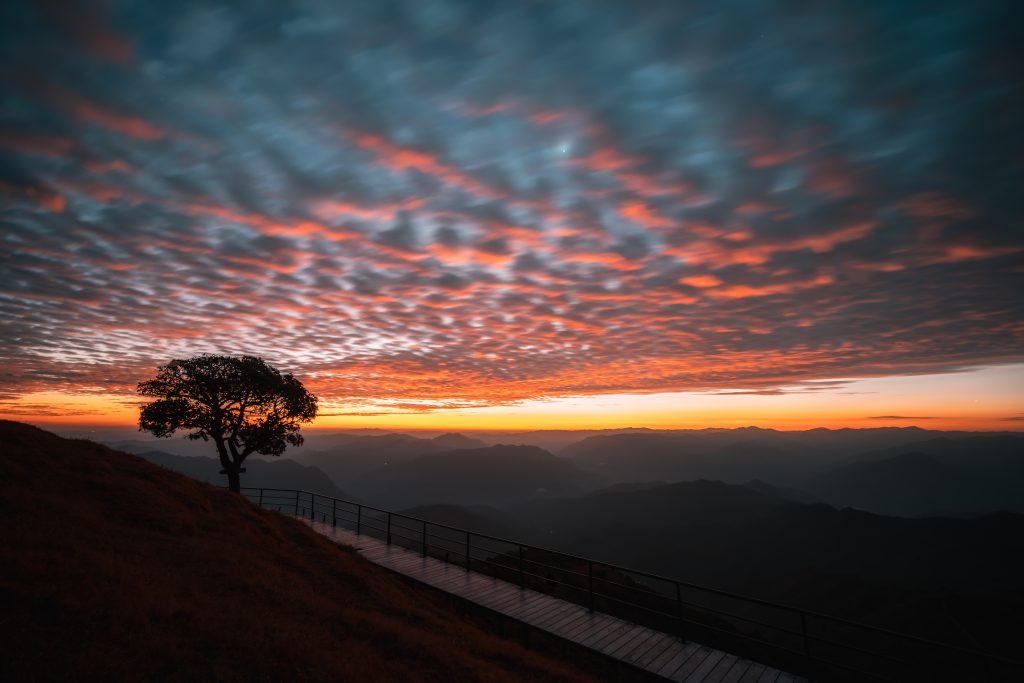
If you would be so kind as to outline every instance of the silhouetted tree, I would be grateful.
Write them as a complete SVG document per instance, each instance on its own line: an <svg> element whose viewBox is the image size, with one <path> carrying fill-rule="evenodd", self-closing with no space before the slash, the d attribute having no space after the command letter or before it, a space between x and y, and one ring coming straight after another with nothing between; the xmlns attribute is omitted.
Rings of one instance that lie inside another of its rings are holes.
<svg viewBox="0 0 1024 683"><path fill-rule="evenodd" d="M258 357L202 355L183 360L174 360L159 368L156 378L138 384L138 394L158 399L140 408L140 431L148 431L159 437L169 437L178 430L189 430L188 438L214 442L231 490L239 492L243 461L252 453L278 456L290 445L301 446L300 424L311 421L317 413L317 398L308 392L301 383L290 374L282 374Z"/></svg>

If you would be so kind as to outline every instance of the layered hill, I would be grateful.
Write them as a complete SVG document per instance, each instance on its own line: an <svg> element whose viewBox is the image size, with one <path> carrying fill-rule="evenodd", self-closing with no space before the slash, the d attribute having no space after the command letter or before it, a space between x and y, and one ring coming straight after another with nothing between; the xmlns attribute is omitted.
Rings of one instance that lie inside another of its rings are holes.
<svg viewBox="0 0 1024 683"><path fill-rule="evenodd" d="M352 499L352 496L339 489L327 475L317 468L303 465L289 459L263 460L249 457L245 463L246 472L242 476L242 487L278 488L307 490L344 499ZM220 473L222 468L218 459L210 457L180 456L160 451L148 451L136 454L149 462L211 484L222 486L226 484L226 476Z"/></svg>
<svg viewBox="0 0 1024 683"><path fill-rule="evenodd" d="M518 500L581 493L588 489L593 480L570 461L533 446L498 445L485 448L453 450L427 454L368 473L359 480L360 490L387 506L409 506L436 503L477 504L494 504Z"/></svg>
<svg viewBox="0 0 1024 683"><path fill-rule="evenodd" d="M421 680L454 681L586 680L567 666L487 633L469 621L461 620L432 594L412 586L288 518L258 509L238 496L88 441L67 440L27 425L0 420L0 561L5 569L0 574L0 677L4 680L292 680L315 681Z"/></svg>
<svg viewBox="0 0 1024 683"><path fill-rule="evenodd" d="M394 434L362 438L330 451L306 451L295 456L299 461L324 471L342 489L352 492L358 491L361 498L371 504L397 509L442 503L464 505L494 504L518 500L582 493L597 487L599 481L595 475L581 470L571 461L534 446L497 445L486 447L446 449L451 444L476 445L473 440L447 435L433 439L423 439Z"/></svg>
<svg viewBox="0 0 1024 683"><path fill-rule="evenodd" d="M504 509L507 520L515 520L520 537L539 545L729 591L798 606L943 641L972 643L973 647L1011 652L1020 630L1016 616L1024 606L1024 514L996 513L972 519L905 519L819 504L799 504L773 494L772 488L739 486L711 480L658 485L620 486L580 497L537 501Z"/></svg>
<svg viewBox="0 0 1024 683"><path fill-rule="evenodd" d="M1024 437L1008 435L993 435L955 439L943 437L867 453L809 479L801 486L827 502L839 506L849 506L881 513L915 517L944 515L951 516L973 516L995 511L1024 512Z"/></svg>

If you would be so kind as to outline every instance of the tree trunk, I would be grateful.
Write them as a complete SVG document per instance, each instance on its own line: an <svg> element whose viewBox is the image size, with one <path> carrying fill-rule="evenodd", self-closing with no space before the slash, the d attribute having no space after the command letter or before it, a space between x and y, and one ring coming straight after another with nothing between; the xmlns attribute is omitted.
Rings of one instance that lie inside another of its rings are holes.
<svg viewBox="0 0 1024 683"><path fill-rule="evenodd" d="M240 493L240 476L237 468L226 468L225 472L228 476L229 488L232 492Z"/></svg>
<svg viewBox="0 0 1024 683"><path fill-rule="evenodd" d="M222 473L228 476L229 489L233 492L240 493L240 463L231 459L229 455L224 439L218 434L213 434L213 439L216 445L222 469Z"/></svg>

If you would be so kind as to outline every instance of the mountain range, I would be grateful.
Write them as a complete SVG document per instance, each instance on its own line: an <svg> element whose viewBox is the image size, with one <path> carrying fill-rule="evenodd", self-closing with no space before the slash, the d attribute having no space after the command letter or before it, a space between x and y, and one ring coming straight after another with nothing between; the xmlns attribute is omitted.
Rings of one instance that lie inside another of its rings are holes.
<svg viewBox="0 0 1024 683"><path fill-rule="evenodd" d="M991 434L930 431L917 428L814 430L783 432L752 427L739 429L669 430L540 431L536 432L421 435L373 431L312 433L305 447L290 450L283 459L321 470L341 491L360 491L359 498L378 505L403 508L440 503L470 505L589 493L610 485L657 481L675 482L705 479L743 485L754 480L773 494L796 502L817 502L904 517L976 516L998 511L1024 511L1024 436L1018 433ZM137 453L158 450L193 455L209 452L209 443L174 440L121 440L110 445ZM559 449L555 452L540 447L539 442Z"/></svg>

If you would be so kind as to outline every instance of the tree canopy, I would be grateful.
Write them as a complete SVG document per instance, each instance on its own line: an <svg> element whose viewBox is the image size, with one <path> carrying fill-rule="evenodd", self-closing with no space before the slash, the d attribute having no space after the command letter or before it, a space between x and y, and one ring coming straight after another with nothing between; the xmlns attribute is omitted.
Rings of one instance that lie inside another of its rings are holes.
<svg viewBox="0 0 1024 683"><path fill-rule="evenodd" d="M159 437L169 437L179 430L188 431L188 438L214 442L231 490L240 491L239 475L244 461L252 453L280 456L289 445L298 446L304 442L299 427L316 416L318 399L290 374L283 374L258 357L244 356L201 355L182 360L175 359L160 367L155 378L138 384L138 394L157 399L141 408L139 430L150 432Z"/></svg>

